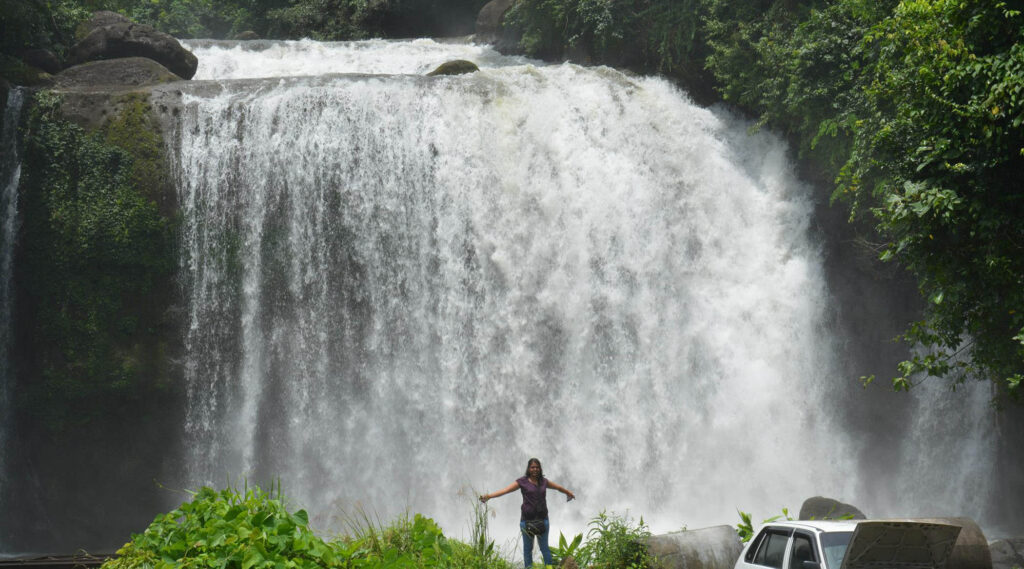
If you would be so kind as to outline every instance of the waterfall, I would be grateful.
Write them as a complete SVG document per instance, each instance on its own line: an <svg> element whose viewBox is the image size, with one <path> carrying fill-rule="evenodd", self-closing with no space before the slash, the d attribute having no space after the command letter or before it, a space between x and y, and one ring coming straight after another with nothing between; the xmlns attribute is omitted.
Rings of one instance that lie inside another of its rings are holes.
<svg viewBox="0 0 1024 569"><path fill-rule="evenodd" d="M18 125L24 98L23 90L15 88L9 91L0 134L0 180L3 190L0 200L0 214L2 218L2 229L0 233L0 511L5 510L5 501L8 491L8 467L9 437L11 433L11 387L13 383L10 353L12 338L12 317L13 295L11 290L14 246L17 232L17 215L18 187L20 176L20 160L18 150ZM4 543L0 540L0 550L4 549Z"/></svg>
<svg viewBox="0 0 1024 569"><path fill-rule="evenodd" d="M551 499L555 531L578 531L602 508L642 516L657 531L735 522L737 507L766 517L816 494L844 498L879 515L913 513L900 491L878 496L870 487L895 474L944 463L926 432L893 451L928 463L873 466L875 481L864 483L863 443L848 436L837 409L858 403L838 397L840 340L834 337L821 251L810 235L811 190L796 179L782 142L719 109L700 108L666 81L601 69L500 57L485 47L419 42L189 42L201 62L197 79L184 87L184 109L169 138L182 213L181 279L187 302L185 446L186 484L279 479L294 502L309 509L319 528L337 529L359 509L384 519L408 509L435 517L454 535L466 529L474 493L500 489L522 474L528 457L540 457L548 477L577 492L577 503ZM420 74L455 57L475 60L483 70L457 77L424 77ZM514 540L518 498L494 501L497 534ZM930 403L912 413L920 428L933 428ZM947 480L962 483L969 471L957 470ZM917 480L922 494L937 487Z"/></svg>

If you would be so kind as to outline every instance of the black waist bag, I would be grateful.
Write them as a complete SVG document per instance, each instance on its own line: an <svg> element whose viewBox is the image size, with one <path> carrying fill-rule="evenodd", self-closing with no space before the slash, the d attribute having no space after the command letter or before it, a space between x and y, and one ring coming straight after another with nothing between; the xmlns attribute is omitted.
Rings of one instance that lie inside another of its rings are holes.
<svg viewBox="0 0 1024 569"><path fill-rule="evenodd" d="M524 531L528 536L533 537L543 534L545 530L545 524L544 520L525 520L525 527Z"/></svg>

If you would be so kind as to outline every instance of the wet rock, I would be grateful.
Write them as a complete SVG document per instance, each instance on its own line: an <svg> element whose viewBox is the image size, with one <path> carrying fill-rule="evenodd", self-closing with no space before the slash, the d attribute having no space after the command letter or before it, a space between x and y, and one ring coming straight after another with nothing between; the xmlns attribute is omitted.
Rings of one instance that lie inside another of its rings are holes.
<svg viewBox="0 0 1024 569"><path fill-rule="evenodd" d="M60 72L62 68L61 62L54 53L46 49L37 49L29 49L22 52L21 57L22 61L29 65L44 71L49 74L54 75Z"/></svg>
<svg viewBox="0 0 1024 569"><path fill-rule="evenodd" d="M518 38L511 32L504 29L502 25L503 18L516 0L491 0L478 12L474 40L479 43L485 43L490 44L503 54L516 50L518 46Z"/></svg>
<svg viewBox="0 0 1024 569"><path fill-rule="evenodd" d="M647 539L648 553L657 558L660 567L664 569L732 569L742 550L742 544L735 529L727 524L713 527L652 536Z"/></svg>
<svg viewBox="0 0 1024 569"><path fill-rule="evenodd" d="M133 23L130 19L118 13L110 11L98 11L93 13L91 18L83 22L76 28L75 37L76 41L80 41L86 37L95 29L114 24Z"/></svg>
<svg viewBox="0 0 1024 569"><path fill-rule="evenodd" d="M426 74L429 76L446 75L457 75L471 73L479 71L478 65L466 60L452 60L442 64L432 71Z"/></svg>
<svg viewBox="0 0 1024 569"><path fill-rule="evenodd" d="M255 32L251 30L247 30L240 33L236 35L234 39L239 40L256 40L260 39L259 35Z"/></svg>
<svg viewBox="0 0 1024 569"><path fill-rule="evenodd" d="M38 68L27 64L21 60L4 54L0 54L0 76L11 84L23 86L36 87L46 87L52 85L53 81L52 75Z"/></svg>
<svg viewBox="0 0 1024 569"><path fill-rule="evenodd" d="M1012 538L992 541L989 545L992 567L992 569L1011 569L1014 567L1024 567L1024 538Z"/></svg>
<svg viewBox="0 0 1024 569"><path fill-rule="evenodd" d="M119 22L97 27L72 48L68 63L75 65L91 61L133 57L144 57L156 61L181 78L190 79L195 73L198 63L197 58L170 35L160 32L149 26L127 22Z"/></svg>
<svg viewBox="0 0 1024 569"><path fill-rule="evenodd" d="M856 507L831 498L818 496L806 499L800 509L798 520L854 519L856 520L867 519L865 515Z"/></svg>
<svg viewBox="0 0 1024 569"><path fill-rule="evenodd" d="M55 77L56 86L63 89L84 87L109 86L136 87L183 80L153 59L138 57L131 57L90 62L70 67Z"/></svg>

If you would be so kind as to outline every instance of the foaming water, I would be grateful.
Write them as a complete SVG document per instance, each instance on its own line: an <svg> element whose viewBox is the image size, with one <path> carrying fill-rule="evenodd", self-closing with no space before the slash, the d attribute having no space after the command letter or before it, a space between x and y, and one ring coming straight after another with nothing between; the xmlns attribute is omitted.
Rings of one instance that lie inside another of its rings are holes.
<svg viewBox="0 0 1024 569"><path fill-rule="evenodd" d="M452 59L470 60L481 66L496 67L527 63L527 59L502 56L488 46L464 43L440 43L428 38L409 41L370 40L346 42L318 42L311 40L286 41L268 40L235 41L225 40L182 40L183 44L197 56L199 65L194 79L231 79L321 75L344 73L373 74L423 74Z"/></svg>
<svg viewBox="0 0 1024 569"><path fill-rule="evenodd" d="M662 79L629 77L607 68L527 65L477 46L452 46L426 41L322 44L307 42L196 43L203 79L291 76L257 83L223 80L217 95L186 87L185 107L171 141L183 214L182 276L188 298L186 460L189 484L280 479L292 500L310 510L318 527L335 531L359 507L384 518L410 509L437 518L451 534L466 531L474 494L507 486L536 455L550 478L574 490L580 500L567 505L551 495L554 529L571 533L602 509L639 514L658 531L736 522L736 508L770 516L813 495L837 496L881 516L920 513L913 501L991 468L982 424L969 430L943 423L934 412L945 395L928 395L909 409L896 437L900 464L863 466L869 452L837 419L841 407L861 403L836 398L838 341L828 325L829 303L819 248L809 239L810 191L795 179L782 142L718 110L702 109ZM943 480L914 475L947 466L941 440L928 433L935 426L968 448ZM496 534L515 541L518 498L494 500ZM476 59L483 71L459 77L416 77L445 60ZM948 513L978 515L969 496L959 494Z"/></svg>

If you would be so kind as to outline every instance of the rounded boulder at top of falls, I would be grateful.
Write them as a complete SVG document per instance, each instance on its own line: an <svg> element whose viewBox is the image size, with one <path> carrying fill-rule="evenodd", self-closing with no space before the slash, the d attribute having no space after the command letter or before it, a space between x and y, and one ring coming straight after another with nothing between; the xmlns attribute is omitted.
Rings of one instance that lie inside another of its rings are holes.
<svg viewBox="0 0 1024 569"><path fill-rule="evenodd" d="M448 75L456 75L472 73L480 70L477 65L467 60L452 60L442 64L432 71L426 74L429 76Z"/></svg>
<svg viewBox="0 0 1024 569"><path fill-rule="evenodd" d="M842 503L837 500L820 496L815 496L804 501L799 512L798 519L803 520L848 519L867 519L863 512L853 505Z"/></svg>
<svg viewBox="0 0 1024 569"><path fill-rule="evenodd" d="M123 86L138 87L182 80L182 79L157 62L150 59L139 57L131 57L108 60L88 62L67 69L55 76L55 85L60 88L67 88L103 86Z"/></svg>
<svg viewBox="0 0 1024 569"><path fill-rule="evenodd" d="M147 25L118 20L112 23L95 27L71 49L69 64L76 65L90 61L131 57L144 57L154 60L184 79L192 79L198 66L198 59L174 38Z"/></svg>

